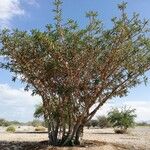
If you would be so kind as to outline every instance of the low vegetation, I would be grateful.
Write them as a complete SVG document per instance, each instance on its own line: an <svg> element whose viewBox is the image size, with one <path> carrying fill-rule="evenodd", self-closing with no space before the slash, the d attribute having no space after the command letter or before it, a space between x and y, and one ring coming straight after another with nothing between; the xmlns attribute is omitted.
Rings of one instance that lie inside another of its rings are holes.
<svg viewBox="0 0 150 150"><path fill-rule="evenodd" d="M35 128L35 131L40 132L45 132L46 130L46 128L42 126L39 126Z"/></svg>
<svg viewBox="0 0 150 150"><path fill-rule="evenodd" d="M111 125L109 121L108 120L107 116L98 116L97 119L90 120L90 121L86 123L86 126L89 130L90 127L94 127L95 129L95 127L100 128L106 128L111 127Z"/></svg>
<svg viewBox="0 0 150 150"><path fill-rule="evenodd" d="M107 116L98 116L97 119L98 123L98 127L102 128L106 128L111 127L111 123L109 121Z"/></svg>
<svg viewBox="0 0 150 150"><path fill-rule="evenodd" d="M21 125L24 124L17 121L9 121L4 119L0 119L0 126L9 127L7 126L14 125Z"/></svg>
<svg viewBox="0 0 150 150"><path fill-rule="evenodd" d="M0 119L0 126L5 126L6 127L10 125L10 122L5 120L6 119Z"/></svg>
<svg viewBox="0 0 150 150"><path fill-rule="evenodd" d="M112 126L114 129L115 133L126 133L128 128L133 127L134 127L135 123L135 120L134 119L136 118L135 109L127 108L128 107L123 107L123 108L119 110L118 108L111 109L113 110L109 112L108 115L108 119L112 125Z"/></svg>
<svg viewBox="0 0 150 150"><path fill-rule="evenodd" d="M136 118L135 109L133 109L125 107L120 108L122 109L114 108L109 112L108 113L106 116L97 116L97 119L92 120L87 123L86 126L89 130L90 127L105 128L113 127L116 134L117 133L127 133L127 129L136 126L134 125L144 126L148 126L149 124L145 122L139 123L135 123L135 120L134 119Z"/></svg>
<svg viewBox="0 0 150 150"><path fill-rule="evenodd" d="M30 121L25 124L31 126L36 127L41 126L45 126L45 125L44 121L39 120L37 119L32 120L34 121Z"/></svg>
<svg viewBox="0 0 150 150"><path fill-rule="evenodd" d="M16 130L14 126L10 126L8 127L7 127L6 131L12 133L14 133Z"/></svg>

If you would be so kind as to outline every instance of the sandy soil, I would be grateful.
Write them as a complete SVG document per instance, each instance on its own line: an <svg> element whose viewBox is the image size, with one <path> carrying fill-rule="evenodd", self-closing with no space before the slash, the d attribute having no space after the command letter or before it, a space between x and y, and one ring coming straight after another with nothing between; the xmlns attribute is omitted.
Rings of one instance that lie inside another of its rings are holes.
<svg viewBox="0 0 150 150"><path fill-rule="evenodd" d="M84 139L93 140L103 141L105 142L117 144L124 145L128 147L132 147L134 149L138 149L150 150L150 127L137 127L134 129L130 129L128 134L114 134L113 129L95 129L85 130Z"/></svg>
<svg viewBox="0 0 150 150"><path fill-rule="evenodd" d="M65 148L58 148L56 149L63 150L113 150L150 150L150 127L136 127L135 129L131 129L129 130L129 134L114 134L113 129L84 129L84 134L83 139L85 140L89 140L96 141L97 145L92 146L88 147L81 147L71 148L73 147ZM0 150L31 150L35 149L44 150L50 150L55 149L54 147L44 148L40 146L42 145L38 143L41 141L46 141L48 137L46 133L34 133L34 128L32 127L20 127L22 128L17 128L17 132L15 133L7 133L5 132L5 128L0 128ZM39 145L39 149L38 146L36 146Z"/></svg>

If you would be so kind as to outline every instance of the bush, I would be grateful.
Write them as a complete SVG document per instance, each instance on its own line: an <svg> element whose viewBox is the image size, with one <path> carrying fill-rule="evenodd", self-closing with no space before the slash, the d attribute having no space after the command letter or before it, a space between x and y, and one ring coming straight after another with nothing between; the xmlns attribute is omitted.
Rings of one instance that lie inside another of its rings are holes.
<svg viewBox="0 0 150 150"><path fill-rule="evenodd" d="M43 122L37 119L34 119L34 120L27 123L27 125L35 127L42 126L43 126Z"/></svg>
<svg viewBox="0 0 150 150"><path fill-rule="evenodd" d="M98 121L96 120L91 120L90 123L92 127L94 127L98 126Z"/></svg>
<svg viewBox="0 0 150 150"><path fill-rule="evenodd" d="M6 131L9 132L14 133L16 131L15 127L11 126L7 127Z"/></svg>
<svg viewBox="0 0 150 150"><path fill-rule="evenodd" d="M91 126L91 122L89 121L84 125L89 129Z"/></svg>
<svg viewBox="0 0 150 150"><path fill-rule="evenodd" d="M115 133L126 133L128 128L131 127L133 127L135 125L135 121L134 120L136 116L135 111L135 109L132 109L125 107L120 110L116 108L109 112L108 114L108 118L110 122L114 128Z"/></svg>
<svg viewBox="0 0 150 150"><path fill-rule="evenodd" d="M35 131L39 132L43 132L46 131L46 128L42 126L39 126L35 128Z"/></svg>
<svg viewBox="0 0 150 150"><path fill-rule="evenodd" d="M5 126L6 127L11 125L11 123L10 122L5 120L6 119L0 119L0 126Z"/></svg>
<svg viewBox="0 0 150 150"><path fill-rule="evenodd" d="M111 127L111 125L107 117L105 116L99 116L97 117L98 125L100 128L104 128Z"/></svg>
<svg viewBox="0 0 150 150"><path fill-rule="evenodd" d="M106 118L108 117L102 116L98 116L96 120L91 120L87 122L85 126L89 129L91 126L94 127L101 127L99 128L111 127L111 125L108 119Z"/></svg>
<svg viewBox="0 0 150 150"><path fill-rule="evenodd" d="M150 124L149 124L146 122L142 122L135 124L138 126L150 126Z"/></svg>
<svg viewBox="0 0 150 150"><path fill-rule="evenodd" d="M94 127L98 126L98 121L96 120L91 120L89 121L84 125L89 129L91 126Z"/></svg>
<svg viewBox="0 0 150 150"><path fill-rule="evenodd" d="M122 134L127 133L127 131L122 129L116 129L118 128L114 129L114 132L117 134Z"/></svg>

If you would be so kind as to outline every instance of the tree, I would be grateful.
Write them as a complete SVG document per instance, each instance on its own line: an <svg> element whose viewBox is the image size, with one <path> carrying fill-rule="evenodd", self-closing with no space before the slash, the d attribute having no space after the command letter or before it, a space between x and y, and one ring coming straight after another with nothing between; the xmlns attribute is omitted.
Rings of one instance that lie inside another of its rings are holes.
<svg viewBox="0 0 150 150"><path fill-rule="evenodd" d="M11 123L10 122L5 120L6 119L0 119L0 126L6 126L6 127L10 125Z"/></svg>
<svg viewBox="0 0 150 150"><path fill-rule="evenodd" d="M43 118L44 116L44 111L43 104L41 103L37 105L36 104L36 108L34 113L34 117L37 118ZM47 118L44 118L44 122L42 122L42 125L45 127L49 126L48 125L47 126L48 122Z"/></svg>
<svg viewBox="0 0 150 150"><path fill-rule="evenodd" d="M106 128L111 126L109 121L107 117L105 116L98 116L97 118L98 126L101 128Z"/></svg>
<svg viewBox="0 0 150 150"><path fill-rule="evenodd" d="M93 118L90 122L91 126L94 127L98 126L98 121L97 120L93 120Z"/></svg>
<svg viewBox="0 0 150 150"><path fill-rule="evenodd" d="M147 122L140 122L136 123L136 126L150 126L150 124Z"/></svg>
<svg viewBox="0 0 150 150"><path fill-rule="evenodd" d="M85 126L89 129L91 126L91 120L87 122L86 122Z"/></svg>
<svg viewBox="0 0 150 150"><path fill-rule="evenodd" d="M35 119L32 121L27 122L27 125L36 127L41 126L43 126L44 123L40 120Z"/></svg>
<svg viewBox="0 0 150 150"><path fill-rule="evenodd" d="M125 107L120 110L116 108L115 108L111 111L108 113L108 118L114 128L115 128L115 132L118 133L126 133L128 128L131 127L133 127L135 125L135 121L134 120L136 116L135 111L135 109L132 109L130 108Z"/></svg>
<svg viewBox="0 0 150 150"><path fill-rule="evenodd" d="M44 116L43 106L42 103L37 105L36 106L36 110L35 108L34 116L35 118L39 118Z"/></svg>
<svg viewBox="0 0 150 150"><path fill-rule="evenodd" d="M31 89L33 91L33 95L36 94L40 95L43 101L44 118L48 121L48 125L49 143L53 145L72 145L80 144L79 138L84 126L95 114L106 101L114 97L121 96L119 97L125 96L130 88L134 87L143 81L147 81L144 73L150 69L150 39L147 37L148 29L147 25L148 21L142 21L136 13L130 19L125 12L126 2L118 5L121 13L120 17L112 19L112 29L105 29L99 19L98 21L97 13L92 11L87 13L86 16L89 20L88 25L84 28L80 28L75 21L69 19L67 23L62 24L62 13L61 6L62 2L59 0L55 0L54 3L56 7L55 12L55 25L47 25L45 31L41 31L36 29L30 32L14 30L13 31L3 30L0 35L1 47L0 53L6 58L5 61L1 61L0 67L14 73L13 81L15 81L18 75L21 75L21 81L27 83L25 90Z"/></svg>

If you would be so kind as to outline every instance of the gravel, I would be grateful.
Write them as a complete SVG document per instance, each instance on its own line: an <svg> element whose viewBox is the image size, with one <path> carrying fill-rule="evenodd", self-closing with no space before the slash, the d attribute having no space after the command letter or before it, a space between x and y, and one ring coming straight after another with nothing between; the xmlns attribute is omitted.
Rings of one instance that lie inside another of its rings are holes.
<svg viewBox="0 0 150 150"><path fill-rule="evenodd" d="M63 150L86 150L84 149L93 150L100 150L98 149L105 150L150 150L150 127L137 127L134 129L130 129L128 134L114 134L113 129L92 129L94 128L88 129L84 129L84 134L83 139L86 140L98 141L104 143L98 147L82 148L58 148L56 149ZM48 140L48 136L47 133L35 133L34 131L34 127L30 127L26 126L28 127L16 127L16 133L9 133L5 132L5 128L0 128L0 150L26 150L34 149L34 148L36 144L36 149L38 149L37 147L39 144L39 142ZM54 148L50 147L48 148L40 149L38 150L51 150ZM33 147L31 148L28 147Z"/></svg>

